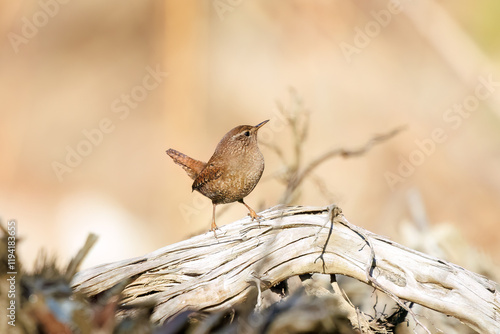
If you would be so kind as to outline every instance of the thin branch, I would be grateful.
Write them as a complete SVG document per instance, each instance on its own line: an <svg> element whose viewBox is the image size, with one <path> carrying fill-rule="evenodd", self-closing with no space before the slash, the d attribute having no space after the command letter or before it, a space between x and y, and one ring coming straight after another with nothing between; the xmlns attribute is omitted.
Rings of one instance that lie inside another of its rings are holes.
<svg viewBox="0 0 500 334"><path fill-rule="evenodd" d="M359 148L350 150L342 148L334 149L325 153L318 157L308 164L302 172L296 172L290 179L282 199L282 203L288 204L292 194L302 183L307 176L322 163L336 156L341 156L345 158L349 157L353 157L365 154L367 152L373 147L390 139L398 134L406 128L406 126L400 126L384 134L374 136L364 145Z"/></svg>
<svg viewBox="0 0 500 334"><path fill-rule="evenodd" d="M81 264L87 255L98 239L97 235L90 233L87 238L83 247L79 251L75 257L71 260L67 267L65 275L66 278L69 282L76 273L79 269Z"/></svg>
<svg viewBox="0 0 500 334"><path fill-rule="evenodd" d="M371 139L364 145L359 148L350 150L342 148L338 149L335 149L325 153L312 161L298 177L296 181L298 186L303 179L312 171L316 168L322 163L329 159L339 155L345 158L349 157L353 157L365 154L367 152L373 147L378 144L382 143L390 139L398 134L406 128L406 126L401 126L392 130L387 133L375 136Z"/></svg>

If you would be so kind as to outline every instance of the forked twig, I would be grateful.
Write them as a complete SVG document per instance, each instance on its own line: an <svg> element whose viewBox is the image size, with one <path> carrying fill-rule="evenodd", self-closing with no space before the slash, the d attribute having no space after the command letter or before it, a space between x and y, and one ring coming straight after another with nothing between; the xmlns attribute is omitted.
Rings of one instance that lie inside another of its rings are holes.
<svg viewBox="0 0 500 334"><path fill-rule="evenodd" d="M362 146L358 148L354 149L337 148L326 152L310 162L301 172L299 166L295 166L295 168L289 170L291 172L286 179L287 183L287 187L282 198L281 202L285 204L289 204L293 194L302 183L306 177L307 177L322 163L336 156L340 156L345 158L359 156L369 151L374 146L390 139L398 134L406 128L406 126L400 126L386 133L375 136ZM296 159L296 161L300 161L300 159Z"/></svg>
<svg viewBox="0 0 500 334"><path fill-rule="evenodd" d="M361 155L369 151L372 147L385 141L395 136L406 128L406 126L400 126L384 134L377 135L372 138L364 145L356 149L348 149L340 148L331 150L321 155L308 164L302 172L297 169L295 174L290 177L282 202L287 204L293 193L301 184L308 175L321 164L331 158L336 156L349 157L353 157Z"/></svg>

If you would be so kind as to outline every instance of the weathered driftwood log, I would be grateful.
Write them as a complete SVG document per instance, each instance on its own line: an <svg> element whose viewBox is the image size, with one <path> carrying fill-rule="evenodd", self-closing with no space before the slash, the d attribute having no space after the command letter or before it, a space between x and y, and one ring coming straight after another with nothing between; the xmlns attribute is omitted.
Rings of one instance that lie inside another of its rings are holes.
<svg viewBox="0 0 500 334"><path fill-rule="evenodd" d="M125 278L136 277L125 289L123 303L130 305L154 301L156 305L152 317L154 321L162 322L186 309L209 311L215 311L232 307L243 301L258 281L260 289L264 290L294 275L309 273L343 274L372 285L394 297L413 302L456 318L481 333L500 333L500 295L494 282L459 266L404 247L388 239L351 225L342 214L334 216L332 208L302 207L275 207L260 213L263 217L260 222L245 218L218 229L216 239L212 233L206 233L160 249L144 256L92 268L77 274L72 282L75 289L89 295L94 295L110 288Z"/></svg>

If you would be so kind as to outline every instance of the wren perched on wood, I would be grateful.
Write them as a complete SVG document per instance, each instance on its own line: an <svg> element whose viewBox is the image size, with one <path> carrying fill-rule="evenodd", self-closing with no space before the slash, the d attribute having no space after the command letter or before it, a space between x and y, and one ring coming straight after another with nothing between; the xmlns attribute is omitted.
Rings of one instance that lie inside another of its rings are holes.
<svg viewBox="0 0 500 334"><path fill-rule="evenodd" d="M165 152L187 172L188 176L193 179L192 190L196 190L213 201L213 217L210 232L218 228L215 222L215 209L218 204L224 204L238 201L246 206L252 219L259 218L252 208L245 203L243 199L254 189L260 179L264 169L264 158L257 145L257 131L270 120L266 120L255 126L243 125L235 127L224 136L218 144L213 155L207 163L192 158L173 149L169 149Z"/></svg>

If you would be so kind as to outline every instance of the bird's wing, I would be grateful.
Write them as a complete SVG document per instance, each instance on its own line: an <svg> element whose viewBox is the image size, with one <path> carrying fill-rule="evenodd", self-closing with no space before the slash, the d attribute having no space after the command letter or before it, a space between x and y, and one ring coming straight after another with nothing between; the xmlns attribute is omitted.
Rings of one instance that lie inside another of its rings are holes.
<svg viewBox="0 0 500 334"><path fill-rule="evenodd" d="M205 167L207 163L201 162L203 161L196 160L188 156L173 149L170 149L165 152L173 159L173 161L177 164L181 166L187 173L191 179L195 180Z"/></svg>
<svg viewBox="0 0 500 334"><path fill-rule="evenodd" d="M219 178L223 173L222 169L213 165L209 163L201 172L194 181L192 186L192 190L197 190L203 187L203 185L210 181L214 180Z"/></svg>

